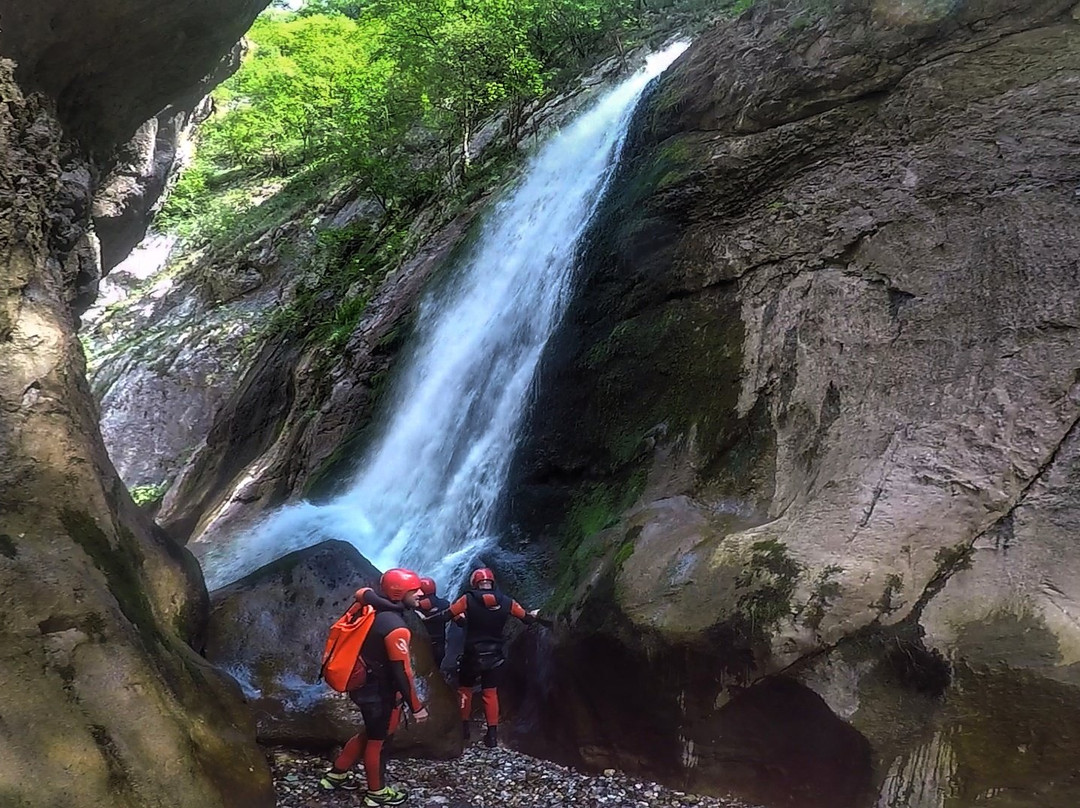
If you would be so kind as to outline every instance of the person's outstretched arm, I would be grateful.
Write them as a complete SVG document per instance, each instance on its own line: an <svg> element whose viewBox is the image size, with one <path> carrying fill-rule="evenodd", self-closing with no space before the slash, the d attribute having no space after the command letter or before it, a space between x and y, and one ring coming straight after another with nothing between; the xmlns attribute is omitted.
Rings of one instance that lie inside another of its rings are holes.
<svg viewBox="0 0 1080 808"><path fill-rule="evenodd" d="M373 607L378 611L390 611L403 612L404 608L402 604L391 601L380 595L373 589L369 587L358 589L354 596L356 601Z"/></svg>
<svg viewBox="0 0 1080 808"><path fill-rule="evenodd" d="M421 617L425 622L435 620L442 620L451 619L458 621L467 613L467 596L462 596L446 609Z"/></svg>
<svg viewBox="0 0 1080 808"><path fill-rule="evenodd" d="M537 621L538 610L534 610L527 612L516 600L512 600L510 612L512 616L517 618L526 624L530 624Z"/></svg>

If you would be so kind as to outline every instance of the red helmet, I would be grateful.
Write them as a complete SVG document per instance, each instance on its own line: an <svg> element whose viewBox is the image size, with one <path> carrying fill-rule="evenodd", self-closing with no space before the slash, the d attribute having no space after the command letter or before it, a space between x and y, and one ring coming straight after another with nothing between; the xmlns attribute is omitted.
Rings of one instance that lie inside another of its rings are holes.
<svg viewBox="0 0 1080 808"><path fill-rule="evenodd" d="M429 596L434 596L437 592L437 587L435 581L429 577L420 577L420 587L424 595Z"/></svg>
<svg viewBox="0 0 1080 808"><path fill-rule="evenodd" d="M472 572L470 579L470 586L477 589L482 581L490 581L494 587L495 579L493 572L488 568L481 568Z"/></svg>
<svg viewBox="0 0 1080 808"><path fill-rule="evenodd" d="M409 569L395 568L386 571L382 576L380 584L383 593L390 601L400 601L408 593L421 589L421 581L418 575Z"/></svg>

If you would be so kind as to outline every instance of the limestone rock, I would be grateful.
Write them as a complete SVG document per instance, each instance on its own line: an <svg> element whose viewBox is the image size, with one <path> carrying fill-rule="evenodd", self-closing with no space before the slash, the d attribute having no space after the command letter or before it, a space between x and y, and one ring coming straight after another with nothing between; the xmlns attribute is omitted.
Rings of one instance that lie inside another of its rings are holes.
<svg viewBox="0 0 1080 808"><path fill-rule="evenodd" d="M66 137L47 97L24 96L12 78L13 63L0 59L0 270L0 676L5 694L0 703L0 803L34 808L61 805L75 808L169 806L202 808L241 804L255 808L274 804L269 772L235 685L215 671L191 649L206 617L205 589L193 559L138 514L109 463L98 429L72 313L83 264L76 256L86 245L92 169ZM6 48L16 21L2 8Z"/></svg>
<svg viewBox="0 0 1080 808"><path fill-rule="evenodd" d="M380 574L351 544L331 540L283 557L213 595L206 657L240 681L255 711L261 741L327 748L345 742L362 724L358 710L344 695L336 693L318 679L321 656L330 625L352 604L355 591L362 586L377 586ZM428 722L408 726L395 735L393 749L415 756L448 757L460 754L462 746L456 699L434 664L426 632L418 621L411 621L418 693L432 714Z"/></svg>
<svg viewBox="0 0 1080 808"><path fill-rule="evenodd" d="M171 252L174 239L158 235L142 244L129 261L122 264L101 284L106 296L84 316L80 335L90 348L89 378L101 411L101 427L106 445L122 479L129 488L145 485L168 487L208 433L215 413L240 383L248 364L258 353L253 338L277 304L288 268L269 259L256 276L259 283L248 293L224 302L208 300L200 291L198 274L189 263L177 262Z"/></svg>
<svg viewBox="0 0 1080 808"><path fill-rule="evenodd" d="M963 4L844 2L822 15L820 4L765 3L700 40L661 81L630 138L631 152L592 236L586 284L555 344L511 502L520 530L564 543L556 603L571 626L554 654L585 676L588 644L610 643L664 681L682 699L669 705L694 726L722 726L745 686L780 671L809 685L868 738L884 762L874 772L875 790L903 795L919 755L953 757L930 776L969 800L1004 785L1004 770L989 765L1035 736L1048 755L1015 767L1009 784L1040 804L1070 804L1080 798L1063 767L1073 736L1034 730L1052 699L1069 711L1080 699L1075 682L1077 588L1071 540L1080 508L1073 486L1080 401L1076 203L1080 32L1068 2L985 0ZM681 728L618 717L620 699L599 686L576 717L582 755L648 759L659 735L676 745ZM959 705L988 705L989 692L1016 694L1010 721L977 727ZM920 737L887 706L914 703L941 737ZM620 733L597 732L587 711L626 723ZM682 761L679 777L708 779L703 767ZM978 753L956 739L967 731L978 734ZM693 753L700 762L712 754L697 737Z"/></svg>

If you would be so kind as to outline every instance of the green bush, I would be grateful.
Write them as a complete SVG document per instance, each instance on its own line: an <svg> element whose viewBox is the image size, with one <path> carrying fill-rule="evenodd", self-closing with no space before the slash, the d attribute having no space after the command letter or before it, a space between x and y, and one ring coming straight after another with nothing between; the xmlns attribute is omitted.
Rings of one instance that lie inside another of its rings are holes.
<svg viewBox="0 0 1080 808"><path fill-rule="evenodd" d="M129 492L135 504L141 507L155 504L161 501L167 489L167 485L163 483L157 484L142 485L131 488Z"/></svg>

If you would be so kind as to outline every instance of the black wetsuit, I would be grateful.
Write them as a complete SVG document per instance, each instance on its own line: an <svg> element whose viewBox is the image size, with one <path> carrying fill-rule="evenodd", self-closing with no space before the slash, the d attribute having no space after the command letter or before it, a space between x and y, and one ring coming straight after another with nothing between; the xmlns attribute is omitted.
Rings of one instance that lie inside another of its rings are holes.
<svg viewBox="0 0 1080 808"><path fill-rule="evenodd" d="M483 688L494 688L498 686L498 675L505 660L503 649L503 631L509 618L514 617L528 623L534 620L515 600L497 590L472 589L452 605L452 610L465 618L464 652L459 663L459 685L463 687L475 686L478 680Z"/></svg>
<svg viewBox="0 0 1080 808"><path fill-rule="evenodd" d="M449 601L436 595L426 596L419 601L419 609L426 619L425 626L430 639L437 669L441 666L446 654L446 627L450 620L450 615L446 612L450 605Z"/></svg>
<svg viewBox="0 0 1080 808"><path fill-rule="evenodd" d="M384 742L397 728L401 715L401 705L407 705L414 713L423 708L414 687L410 656L410 632L404 620L402 606L383 599L368 589L357 593L359 600L376 608L374 621L363 644L356 665L366 668L366 678L363 686L349 691L348 696L360 708L365 728L349 739L335 761L333 772L345 772L362 759L369 791L379 791L385 782Z"/></svg>
<svg viewBox="0 0 1080 808"><path fill-rule="evenodd" d="M408 631L401 606L392 603L390 609L383 609L376 605L377 611L374 622L362 647L360 657L367 669L366 681L363 687L349 692L348 696L361 710L369 739L382 740L393 731L392 720L397 705L402 702L412 705L417 702L411 679L411 671L401 659L391 660L387 647L387 638L394 632ZM403 654L408 655L407 643Z"/></svg>

